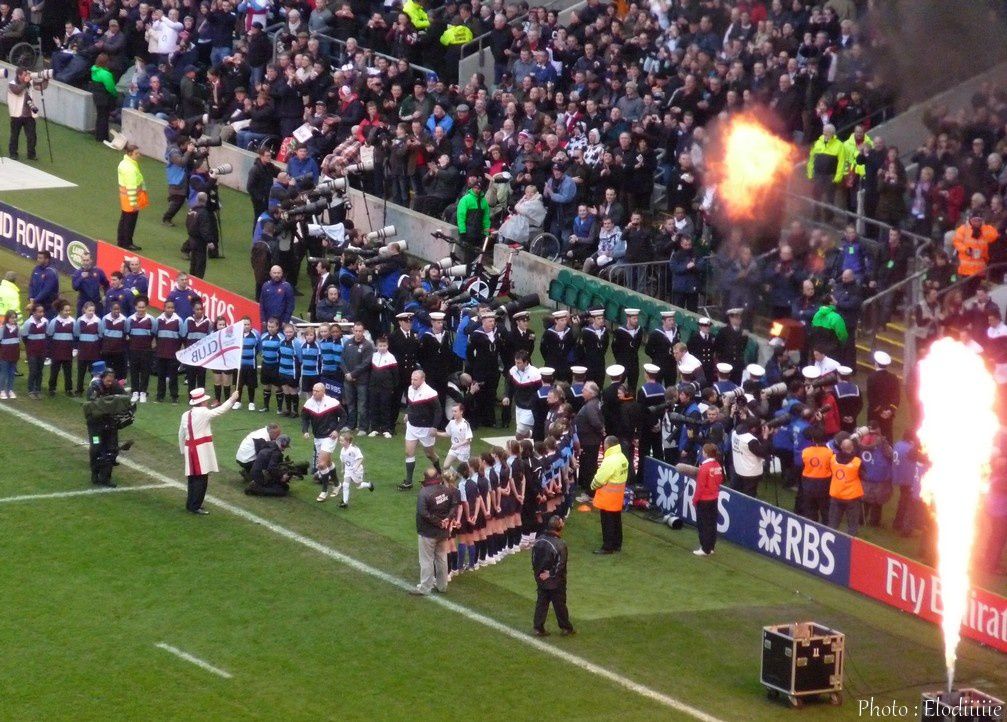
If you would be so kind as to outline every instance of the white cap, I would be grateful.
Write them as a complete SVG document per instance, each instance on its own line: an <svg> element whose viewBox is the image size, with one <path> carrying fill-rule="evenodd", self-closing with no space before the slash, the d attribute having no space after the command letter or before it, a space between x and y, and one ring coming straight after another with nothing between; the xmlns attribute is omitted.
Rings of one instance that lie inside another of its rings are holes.
<svg viewBox="0 0 1007 722"><path fill-rule="evenodd" d="M697 360L687 357L678 366L680 372L684 374L693 374L701 365Z"/></svg>
<svg viewBox="0 0 1007 722"><path fill-rule="evenodd" d="M604 315L604 309L598 308L589 310L588 314L592 317L598 317Z"/></svg>
<svg viewBox="0 0 1007 722"><path fill-rule="evenodd" d="M493 318L495 319L496 317L494 312L487 309L483 309L479 314L479 319Z"/></svg>
<svg viewBox="0 0 1007 722"><path fill-rule="evenodd" d="M606 374L610 377L614 379L623 376L625 373L625 367L619 364L615 364L610 366L606 370Z"/></svg>
<svg viewBox="0 0 1007 722"><path fill-rule="evenodd" d="M660 367L655 364L651 363L645 363L643 366L645 373L654 375L660 373L661 370Z"/></svg>
<svg viewBox="0 0 1007 722"><path fill-rule="evenodd" d="M577 375L586 375L588 370L587 367L578 365L579 366L572 366L570 370L572 374Z"/></svg>
<svg viewBox="0 0 1007 722"><path fill-rule="evenodd" d="M555 319L565 318L569 316L569 311L565 310L554 311L551 315Z"/></svg>
<svg viewBox="0 0 1007 722"><path fill-rule="evenodd" d="M676 312L674 311L663 311L659 313L662 318L675 318Z"/></svg>
<svg viewBox="0 0 1007 722"><path fill-rule="evenodd" d="M445 312L431 312L429 315L432 320L439 320L443 321L445 318Z"/></svg>
<svg viewBox="0 0 1007 722"><path fill-rule="evenodd" d="M802 376L807 380L812 380L820 378L821 374L821 370L816 366L811 365L803 368L802 371Z"/></svg>
<svg viewBox="0 0 1007 722"><path fill-rule="evenodd" d="M728 374L733 371L733 366L730 364L721 362L716 365L716 369L719 373Z"/></svg>
<svg viewBox="0 0 1007 722"><path fill-rule="evenodd" d="M737 315L741 315L745 312L743 308L736 307L727 310L726 313L728 316Z"/></svg>
<svg viewBox="0 0 1007 722"><path fill-rule="evenodd" d="M746 366L746 370L750 377L758 378L764 376L766 372L764 367L753 363Z"/></svg>
<svg viewBox="0 0 1007 722"><path fill-rule="evenodd" d="M891 356L887 353L883 351L877 351L873 353L873 358L876 364L881 367L885 367L889 366L892 362Z"/></svg>
<svg viewBox="0 0 1007 722"><path fill-rule="evenodd" d="M555 374L555 370L551 367L540 367L539 370L541 376L552 376Z"/></svg>
<svg viewBox="0 0 1007 722"><path fill-rule="evenodd" d="M837 369L840 376L845 377L851 376L853 373L853 369L847 366L841 366Z"/></svg>
<svg viewBox="0 0 1007 722"><path fill-rule="evenodd" d="M698 323L700 325L711 326L712 324L712 320L708 317L703 317L699 318Z"/></svg>
<svg viewBox="0 0 1007 722"><path fill-rule="evenodd" d="M512 317L513 320L526 320L530 318L530 313L527 311L520 311L513 314Z"/></svg>
<svg viewBox="0 0 1007 722"><path fill-rule="evenodd" d="M624 312L627 317L633 316L637 316L640 314L640 310L636 308L626 308Z"/></svg>
<svg viewBox="0 0 1007 722"><path fill-rule="evenodd" d="M395 315L396 319L401 320L409 320L415 315L411 312L402 312Z"/></svg>

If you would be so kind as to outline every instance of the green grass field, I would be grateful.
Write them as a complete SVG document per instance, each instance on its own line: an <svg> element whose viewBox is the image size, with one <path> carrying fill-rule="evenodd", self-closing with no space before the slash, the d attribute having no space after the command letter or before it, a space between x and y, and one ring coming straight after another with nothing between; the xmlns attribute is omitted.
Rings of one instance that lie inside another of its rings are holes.
<svg viewBox="0 0 1007 722"><path fill-rule="evenodd" d="M916 704L921 690L939 687L944 674L938 628L724 542L713 559L694 558L695 531L678 531L628 515L624 553L614 558L593 556L601 535L595 513L575 513L566 529L571 550L570 601L577 637L539 641L528 637L535 594L527 553L454 580L446 597L412 598L404 592L417 576L413 493L393 489L402 476L401 438L361 440L375 493L354 493L349 510L315 502L315 485L297 481L288 499L246 498L232 459L242 435L276 417L236 410L219 419L214 428L222 472L211 479L210 517L186 515L176 431L182 407L148 403L122 437L138 441L115 476L123 491L90 494L80 401L61 397L33 403L22 393L17 401L0 403L0 421L6 431L0 479L0 555L0 589L8 609L0 621L6 652L0 666L5 682L3 719L536 719L777 720L792 714L815 720L857 720L857 698ZM818 703L795 713L767 699L758 681L761 626L806 618L847 633L846 702L841 708ZM91 236L109 238L118 216L113 171L119 155L61 127L51 126L57 163L40 167L80 185L77 189L4 193L4 200ZM210 264L209 280L240 292L248 290L244 230L251 218L246 198L225 192L225 260ZM960 650L958 681L1004 696L1007 692L1007 668L1001 655L965 641ZM140 221L137 239L146 254L175 266L182 230L161 227L156 202ZM163 194L163 171L157 162L143 164L155 200ZM231 676L225 677L173 655L156 644L180 649ZM908 553L913 545L875 530L867 538ZM30 262L3 252L0 270L30 271ZM309 443L295 435L293 456L308 457ZM296 422L283 419L286 430L296 434Z"/></svg>

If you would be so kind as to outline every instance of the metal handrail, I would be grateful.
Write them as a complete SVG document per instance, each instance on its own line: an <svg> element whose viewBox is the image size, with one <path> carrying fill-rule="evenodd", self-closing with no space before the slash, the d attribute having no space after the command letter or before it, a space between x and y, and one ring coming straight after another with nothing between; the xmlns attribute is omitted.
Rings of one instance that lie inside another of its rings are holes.
<svg viewBox="0 0 1007 722"><path fill-rule="evenodd" d="M492 30L482 34L459 47L459 57L463 58L473 53L466 51L471 45L478 45L476 52L481 52L483 48L483 41L492 34ZM518 22L524 21L530 14L530 8L529 11L508 21L506 25L511 26ZM547 10L561 0L550 0L543 5L536 6L536 8L541 7Z"/></svg>
<svg viewBox="0 0 1007 722"><path fill-rule="evenodd" d="M887 296L899 290L904 286L914 281L918 278L924 277L931 268L929 267L916 271L900 281L864 300L861 305L862 309L867 307L875 303L882 298Z"/></svg>
<svg viewBox="0 0 1007 722"><path fill-rule="evenodd" d="M978 276L983 277L987 276L989 271L993 269L1007 269L1007 262L996 262L998 263L989 264L980 272L971 276L967 276L960 279L946 288L938 292L938 297L943 297L950 292L959 288L969 283L970 281L974 283L974 279Z"/></svg>
<svg viewBox="0 0 1007 722"><path fill-rule="evenodd" d="M368 48L358 43L358 46L361 50L371 54L371 63L374 57L382 57L393 63L397 63L400 58L378 51ZM326 34L317 32L311 32L310 37L322 39L328 42L339 46L345 49L347 43L343 40L338 39ZM276 31L273 37L273 57L274 63L280 52L279 48L281 40L281 33ZM433 69L410 62L409 64L413 69L426 75L434 72ZM275 29L283 26L285 24L281 23L270 27Z"/></svg>

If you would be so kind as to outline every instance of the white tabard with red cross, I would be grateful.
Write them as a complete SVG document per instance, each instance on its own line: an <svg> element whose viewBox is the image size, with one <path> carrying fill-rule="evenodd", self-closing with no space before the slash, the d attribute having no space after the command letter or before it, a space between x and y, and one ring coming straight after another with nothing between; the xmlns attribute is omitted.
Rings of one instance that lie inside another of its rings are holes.
<svg viewBox="0 0 1007 722"><path fill-rule="evenodd" d="M222 404L216 408L196 407L182 414L179 430L179 448L185 460L185 476L201 475L219 471L213 443L211 423L212 419L223 414L231 408L228 404Z"/></svg>

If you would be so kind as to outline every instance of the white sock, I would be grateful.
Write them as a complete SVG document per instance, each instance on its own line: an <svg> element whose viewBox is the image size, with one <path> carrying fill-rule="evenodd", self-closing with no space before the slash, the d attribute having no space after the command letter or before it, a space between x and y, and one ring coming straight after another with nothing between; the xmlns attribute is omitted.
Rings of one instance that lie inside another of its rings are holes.
<svg viewBox="0 0 1007 722"><path fill-rule="evenodd" d="M342 502L348 504L350 492L350 482L345 480L342 484Z"/></svg>

